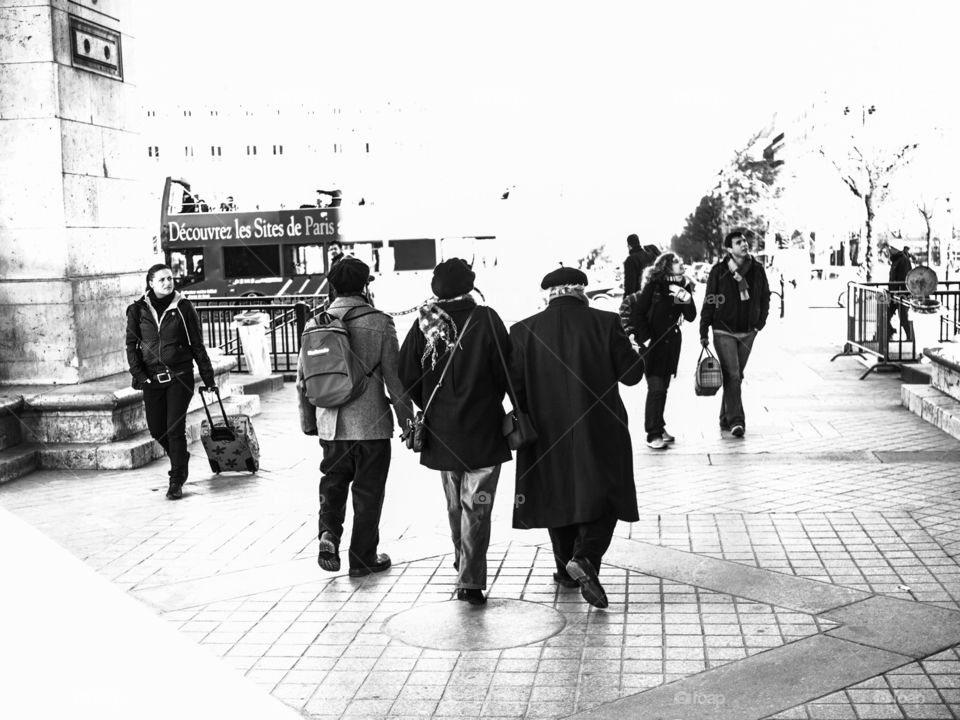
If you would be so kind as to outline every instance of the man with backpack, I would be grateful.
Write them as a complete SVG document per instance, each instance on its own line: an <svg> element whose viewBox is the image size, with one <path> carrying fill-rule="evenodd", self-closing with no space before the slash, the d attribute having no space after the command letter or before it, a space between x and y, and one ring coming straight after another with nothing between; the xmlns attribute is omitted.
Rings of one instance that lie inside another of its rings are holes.
<svg viewBox="0 0 960 720"><path fill-rule="evenodd" d="M378 552L379 524L391 454L390 440L394 431L390 402L402 428L413 415L411 403L404 396L397 372L399 345L393 318L371 307L366 291L370 278L369 267L359 259L347 256L332 269L327 278L339 295L324 315L305 326L298 369L298 383L302 429L305 434L318 435L323 452L319 490L318 565L331 573L341 570L339 551L348 493L352 490L354 517L349 549L349 576L360 577L390 568L390 556Z"/></svg>

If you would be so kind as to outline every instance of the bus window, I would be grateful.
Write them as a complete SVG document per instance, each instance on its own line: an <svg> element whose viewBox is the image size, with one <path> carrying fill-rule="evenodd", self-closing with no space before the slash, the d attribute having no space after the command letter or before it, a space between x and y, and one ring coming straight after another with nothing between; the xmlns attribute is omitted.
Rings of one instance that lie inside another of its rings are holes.
<svg viewBox="0 0 960 720"><path fill-rule="evenodd" d="M288 245L283 245L284 275L299 275L320 274L324 273L323 254L323 246L319 244L303 245Z"/></svg>
<svg viewBox="0 0 960 720"><path fill-rule="evenodd" d="M393 249L394 261L394 270L399 271L424 270L433 269L437 263L436 243L434 239L408 239L404 240L389 240L389 246Z"/></svg>
<svg viewBox="0 0 960 720"><path fill-rule="evenodd" d="M203 249L170 252L168 261L173 274L175 287L179 287L196 282L202 281L204 277L203 264Z"/></svg>
<svg viewBox="0 0 960 720"><path fill-rule="evenodd" d="M263 246L227 246L223 247L224 269L224 278L233 279L263 277L281 277L280 264L280 247L276 245L265 245Z"/></svg>

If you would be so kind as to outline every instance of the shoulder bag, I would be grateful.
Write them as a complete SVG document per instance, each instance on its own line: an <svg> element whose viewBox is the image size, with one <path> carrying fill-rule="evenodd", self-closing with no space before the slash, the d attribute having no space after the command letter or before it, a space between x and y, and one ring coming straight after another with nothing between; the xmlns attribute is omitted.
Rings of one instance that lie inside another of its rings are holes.
<svg viewBox="0 0 960 720"><path fill-rule="evenodd" d="M508 392L513 409L505 414L502 423L502 431L507 440L508 445L511 450L516 450L533 444L537 440L538 435L528 414L520 409L515 390L512 383L509 367L508 368L496 330L488 313L488 319L496 346L506 377L508 385Z"/></svg>

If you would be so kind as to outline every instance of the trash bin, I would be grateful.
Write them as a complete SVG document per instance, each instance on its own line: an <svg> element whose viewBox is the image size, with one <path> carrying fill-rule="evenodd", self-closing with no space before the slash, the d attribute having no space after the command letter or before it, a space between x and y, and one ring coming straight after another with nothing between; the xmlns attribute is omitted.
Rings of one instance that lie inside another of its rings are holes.
<svg viewBox="0 0 960 720"><path fill-rule="evenodd" d="M250 375L259 377L269 376L272 372L269 337L267 333L269 324L269 317L266 313L250 311L236 315L232 326L238 332L246 367Z"/></svg>

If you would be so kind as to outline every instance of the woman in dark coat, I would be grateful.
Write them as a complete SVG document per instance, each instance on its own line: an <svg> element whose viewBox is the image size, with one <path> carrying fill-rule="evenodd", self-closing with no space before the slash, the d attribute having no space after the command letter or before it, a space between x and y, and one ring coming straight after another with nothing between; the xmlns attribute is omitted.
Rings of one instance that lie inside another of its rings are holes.
<svg viewBox="0 0 960 720"><path fill-rule="evenodd" d="M174 290L172 271L167 265L157 264L148 269L146 293L127 308L126 350L133 388L142 390L147 424L151 435L166 451L170 460L169 485L166 497L173 500L182 498L182 488L188 477L189 456L185 431L187 410L194 391L193 363L197 365L201 379L207 389L215 389L214 371L203 342L199 316L190 301Z"/></svg>
<svg viewBox="0 0 960 720"><path fill-rule="evenodd" d="M644 353L645 369L648 389L645 410L646 444L653 449L664 449L676 439L666 430L664 416L665 404L671 377L675 377L680 356L682 336L680 331L681 317L691 323L696 317L692 282L683 275L683 263L675 253L669 252L660 255L652 266L645 271L640 291L624 298L621 308L621 319L628 335L633 334L639 346L648 343Z"/></svg>
<svg viewBox="0 0 960 720"><path fill-rule="evenodd" d="M550 295L547 309L511 327L511 369L520 408L528 413L539 437L534 444L517 451L514 528L548 527L558 568L553 579L567 587L579 582L584 599L597 607L606 607L607 599L597 577L603 555L609 546L617 520L632 522L638 519L632 452L626 411L617 384L634 385L642 379L643 365L624 332L616 314L590 308L584 290L588 278L574 268L561 268L548 274L540 285Z"/></svg>
<svg viewBox="0 0 960 720"><path fill-rule="evenodd" d="M501 465L512 457L502 432L503 400L506 390L506 369L497 348L498 341L505 357L509 359L509 339L501 319L492 308L478 306L471 294L475 274L466 262L455 257L440 264L435 270L431 286L436 298L424 305L401 346L399 360L399 377L406 393L422 410L437 387L453 347L458 347L444 379L425 415L427 438L420 460L422 465L441 472L458 572L457 598L478 606L487 602L482 591L486 586L486 552L489 544L491 515Z"/></svg>

